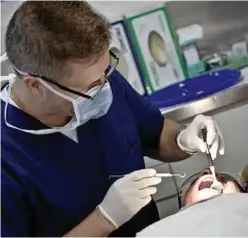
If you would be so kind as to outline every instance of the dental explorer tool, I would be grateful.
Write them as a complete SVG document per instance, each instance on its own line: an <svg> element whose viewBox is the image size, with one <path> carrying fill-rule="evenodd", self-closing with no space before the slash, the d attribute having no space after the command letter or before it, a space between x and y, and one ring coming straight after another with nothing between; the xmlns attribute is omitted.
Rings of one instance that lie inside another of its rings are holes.
<svg viewBox="0 0 248 238"><path fill-rule="evenodd" d="M186 173L182 174L184 175L179 174L165 173L158 173L154 176L157 177L164 178L171 177L175 177L173 176L183 178L186 176ZM125 176L123 175L111 175L110 174L109 179L112 178L121 178Z"/></svg>
<svg viewBox="0 0 248 238"><path fill-rule="evenodd" d="M210 149L208 144L207 141L207 130L203 125L201 132L202 130L202 136L204 143L206 147L206 152L207 152L206 154L208 159L209 167L209 168L211 172L214 177L215 182L217 180L216 177L215 168L212 156L211 155Z"/></svg>
<svg viewBox="0 0 248 238"><path fill-rule="evenodd" d="M158 173L154 176L157 177L165 178L168 177L177 177L184 178L186 175L186 173L182 174L184 175L179 174L165 173Z"/></svg>

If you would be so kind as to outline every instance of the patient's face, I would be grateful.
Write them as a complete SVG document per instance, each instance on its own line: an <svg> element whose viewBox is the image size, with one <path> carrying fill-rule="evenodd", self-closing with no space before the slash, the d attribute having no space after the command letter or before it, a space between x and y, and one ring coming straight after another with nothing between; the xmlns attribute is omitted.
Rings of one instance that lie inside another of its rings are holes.
<svg viewBox="0 0 248 238"><path fill-rule="evenodd" d="M202 174L189 188L186 193L184 200L184 205L190 205L199 202L203 200L208 199L217 195L224 194L239 193L241 192L239 187L236 182L232 180L222 179L218 177L218 172L217 175L217 179L222 189L216 188L213 184L213 180L214 178L210 171L206 171L202 173Z"/></svg>

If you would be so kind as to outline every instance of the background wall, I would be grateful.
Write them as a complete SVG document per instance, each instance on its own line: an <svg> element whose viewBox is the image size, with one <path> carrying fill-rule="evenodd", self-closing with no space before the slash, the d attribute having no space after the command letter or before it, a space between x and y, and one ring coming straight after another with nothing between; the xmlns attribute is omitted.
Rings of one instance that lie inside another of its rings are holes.
<svg viewBox="0 0 248 238"><path fill-rule="evenodd" d="M1 2L1 56L5 51L5 42L4 44L5 38L5 34L7 27L9 21L15 11L22 2L20 1L10 1L8 2Z"/></svg>
<svg viewBox="0 0 248 238"><path fill-rule="evenodd" d="M246 40L248 45L248 1L173 1L167 3L168 10L172 21L172 24L176 29L188 26L194 24L198 24L203 27L204 35L203 39L199 40L197 43L200 53L203 56L221 51L231 50L231 45L235 42Z"/></svg>

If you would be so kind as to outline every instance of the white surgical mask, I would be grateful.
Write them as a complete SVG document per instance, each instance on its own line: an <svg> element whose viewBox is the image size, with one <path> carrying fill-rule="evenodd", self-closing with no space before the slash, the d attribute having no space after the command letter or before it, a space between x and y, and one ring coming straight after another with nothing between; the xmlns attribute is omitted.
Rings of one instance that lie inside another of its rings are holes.
<svg viewBox="0 0 248 238"><path fill-rule="evenodd" d="M92 96L92 97L98 92L94 99L88 99L81 97L74 99L56 90L51 86L40 78L40 82L51 91L57 95L69 101L73 104L75 115L68 124L62 127L45 129L37 130L32 130L22 129L8 123L7 118L7 112L8 102L6 102L5 109L5 121L6 125L12 128L25 132L38 135L54 133L55 132L61 132L65 131L72 130L84 124L92 119L96 119L105 115L108 111L112 103L113 99L112 91L109 82L106 82L103 88L99 91L100 86L96 86L87 92L87 95ZM10 96L11 88L13 81L9 85L8 90Z"/></svg>

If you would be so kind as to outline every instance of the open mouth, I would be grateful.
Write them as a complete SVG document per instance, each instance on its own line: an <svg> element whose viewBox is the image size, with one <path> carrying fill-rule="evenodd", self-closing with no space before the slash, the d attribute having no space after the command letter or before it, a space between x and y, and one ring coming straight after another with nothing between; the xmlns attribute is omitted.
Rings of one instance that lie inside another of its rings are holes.
<svg viewBox="0 0 248 238"><path fill-rule="evenodd" d="M212 175L210 170L211 169L207 168L201 174L198 179L198 191L205 189L212 189L216 190L220 192L223 191L224 187L224 183L217 172L214 177L213 175Z"/></svg>
<svg viewBox="0 0 248 238"><path fill-rule="evenodd" d="M213 184L213 180L209 179L202 181L199 185L198 190L202 190L206 188L211 188L212 184Z"/></svg>
<svg viewBox="0 0 248 238"><path fill-rule="evenodd" d="M207 175L203 177L202 178L200 182L199 180L198 191L205 189L213 189L219 192L222 192L224 188L224 186L222 182L217 179L216 181L213 176L209 175Z"/></svg>

